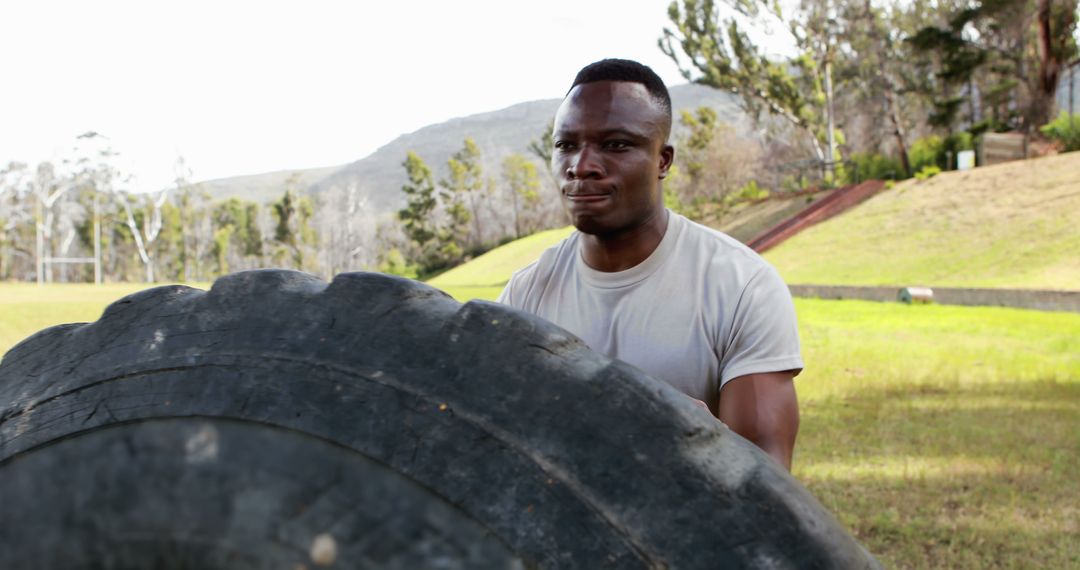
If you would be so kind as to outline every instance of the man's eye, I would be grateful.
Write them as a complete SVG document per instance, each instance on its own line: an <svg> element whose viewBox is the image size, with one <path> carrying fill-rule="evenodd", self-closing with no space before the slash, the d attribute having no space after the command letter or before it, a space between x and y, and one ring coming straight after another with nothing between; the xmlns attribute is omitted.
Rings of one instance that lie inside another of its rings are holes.
<svg viewBox="0 0 1080 570"><path fill-rule="evenodd" d="M568 141L563 141L555 141L554 148L561 150L569 150L574 147L573 143Z"/></svg>
<svg viewBox="0 0 1080 570"><path fill-rule="evenodd" d="M613 150L623 150L629 148L632 144L628 141L620 140L606 141L604 147Z"/></svg>

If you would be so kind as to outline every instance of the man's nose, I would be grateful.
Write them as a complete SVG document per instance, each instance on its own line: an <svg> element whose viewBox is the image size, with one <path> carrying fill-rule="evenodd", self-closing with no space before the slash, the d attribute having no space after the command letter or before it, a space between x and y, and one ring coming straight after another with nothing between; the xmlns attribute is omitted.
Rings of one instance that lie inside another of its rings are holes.
<svg viewBox="0 0 1080 570"><path fill-rule="evenodd" d="M603 168L596 151L589 145L583 145L579 151L572 159L566 170L566 177L572 180L577 179L599 178L603 176Z"/></svg>

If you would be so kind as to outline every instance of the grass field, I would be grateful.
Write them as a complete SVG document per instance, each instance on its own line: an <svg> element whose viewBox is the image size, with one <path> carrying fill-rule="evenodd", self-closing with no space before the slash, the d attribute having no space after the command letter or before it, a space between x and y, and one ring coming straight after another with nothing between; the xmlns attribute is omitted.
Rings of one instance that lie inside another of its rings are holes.
<svg viewBox="0 0 1080 570"><path fill-rule="evenodd" d="M1080 566L1080 499L1075 478L1080 471L1080 315L995 308L927 306L796 299L807 369L797 380L802 416L794 473L889 568L1063 568ZM108 302L141 286L33 285L0 284L0 352L44 325L96 319ZM459 288L463 299L482 289L482 298L494 298L500 286ZM498 258L487 260L497 270Z"/></svg>
<svg viewBox="0 0 1080 570"><path fill-rule="evenodd" d="M450 270L428 281L428 283L448 292L458 299L470 299L474 298L495 299L513 273L539 257L542 252L572 233L574 227L569 226L562 228L540 232L512 242L488 252L467 263Z"/></svg>
<svg viewBox="0 0 1080 570"><path fill-rule="evenodd" d="M850 285L913 285L1080 290L1080 233L1075 222L1080 214L1080 151L1050 157L1007 163L968 171L944 173L924 182L908 180L838 217L807 229L765 254L788 283Z"/></svg>

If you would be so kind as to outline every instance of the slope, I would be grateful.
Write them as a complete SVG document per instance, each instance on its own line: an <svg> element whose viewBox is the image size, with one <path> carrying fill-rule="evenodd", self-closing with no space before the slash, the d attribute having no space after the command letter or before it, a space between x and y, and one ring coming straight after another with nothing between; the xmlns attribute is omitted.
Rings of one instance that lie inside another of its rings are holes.
<svg viewBox="0 0 1080 570"><path fill-rule="evenodd" d="M922 285L960 287L1055 289L1076 290L1080 288L1080 152L974 169L970 171L945 173L926 181L906 181L836 218L810 228L765 254L788 283L863 285Z"/></svg>
<svg viewBox="0 0 1080 570"><path fill-rule="evenodd" d="M514 273L539 258L543 251L570 235L574 229L571 225L566 227L540 232L514 241L494 249L466 263L452 269L428 281L429 284L444 290L459 300L463 301L475 298L494 299Z"/></svg>
<svg viewBox="0 0 1080 570"><path fill-rule="evenodd" d="M517 104L500 110L467 116L428 126L396 138L366 157L344 166L314 184L311 191L318 192L334 187L358 186L368 197L368 206L378 211L390 211L402 207L404 199L400 189L407 179L401 164L408 151L412 150L422 157L433 170L436 180L447 175L446 160L460 149L465 138L472 137L480 148L486 173L497 177L503 159L507 154L518 153L535 160L528 148L530 142L538 138L552 119L561 99L544 99ZM710 106L716 110L721 120L742 129L750 128L747 117L738 107L737 101L732 94L699 85L685 84L670 87L673 108L677 114L681 109L694 109L700 106ZM543 173L546 165L536 163Z"/></svg>
<svg viewBox="0 0 1080 570"><path fill-rule="evenodd" d="M338 170L343 166L334 166L305 169L286 170L257 174L237 176L203 181L198 184L211 195L214 200L222 200L234 197L245 200L263 203L279 199L284 193L290 177L297 177L293 183L295 188L304 190Z"/></svg>

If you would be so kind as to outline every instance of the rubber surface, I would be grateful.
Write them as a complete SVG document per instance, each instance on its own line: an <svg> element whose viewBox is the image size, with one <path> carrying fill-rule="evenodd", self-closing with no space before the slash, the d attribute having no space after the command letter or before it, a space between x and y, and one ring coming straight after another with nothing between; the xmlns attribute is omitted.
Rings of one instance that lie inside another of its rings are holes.
<svg viewBox="0 0 1080 570"><path fill-rule="evenodd" d="M621 362L598 355L555 325L499 305L479 301L462 305L427 285L378 274L341 274L329 285L307 274L266 269L220 278L208 293L180 286L159 287L118 300L96 323L48 328L11 349L0 365L0 567L183 568L876 568L877 564L802 487L759 451L672 388Z"/></svg>

